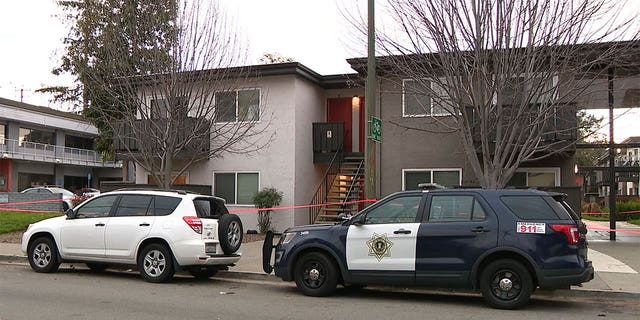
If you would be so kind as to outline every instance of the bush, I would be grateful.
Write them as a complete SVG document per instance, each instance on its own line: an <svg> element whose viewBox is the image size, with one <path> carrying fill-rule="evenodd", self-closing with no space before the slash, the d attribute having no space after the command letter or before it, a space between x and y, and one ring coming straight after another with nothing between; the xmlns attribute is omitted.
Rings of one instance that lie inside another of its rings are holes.
<svg viewBox="0 0 640 320"><path fill-rule="evenodd" d="M266 187L259 192L255 195L253 200L254 204L257 208L271 208L277 206L281 203L283 194L282 192L273 187ZM272 210L259 210L258 215L258 226L260 233L265 233L271 229L271 218L270 214Z"/></svg>
<svg viewBox="0 0 640 320"><path fill-rule="evenodd" d="M640 199L626 199L616 201L616 221L626 221L631 220L640 219L640 212L634 213L622 213L620 212L640 211ZM608 206L600 206L594 203L587 203L583 202L581 208L582 212L598 213L602 212L602 215L593 215L589 216L585 215L584 218L592 220L608 220L609 210Z"/></svg>

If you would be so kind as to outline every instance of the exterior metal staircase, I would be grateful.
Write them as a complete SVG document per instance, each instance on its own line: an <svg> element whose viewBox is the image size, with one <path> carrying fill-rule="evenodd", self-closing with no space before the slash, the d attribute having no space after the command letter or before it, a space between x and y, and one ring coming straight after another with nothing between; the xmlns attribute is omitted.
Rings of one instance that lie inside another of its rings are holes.
<svg viewBox="0 0 640 320"><path fill-rule="evenodd" d="M327 190L321 193L325 195L322 203L332 203L328 205L311 208L311 218L313 223L333 223L339 221L339 214L345 214L347 215L356 213L362 207L362 203L354 202L362 199L364 192L364 156L360 153L346 154L343 159L339 164L333 173L327 172L324 183L319 189L323 187Z"/></svg>

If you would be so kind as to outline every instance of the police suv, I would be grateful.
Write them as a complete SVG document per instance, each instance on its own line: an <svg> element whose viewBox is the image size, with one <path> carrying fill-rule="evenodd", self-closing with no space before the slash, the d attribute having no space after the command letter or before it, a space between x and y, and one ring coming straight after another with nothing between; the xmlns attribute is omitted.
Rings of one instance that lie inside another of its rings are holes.
<svg viewBox="0 0 640 320"><path fill-rule="evenodd" d="M536 287L547 289L565 288L593 280L593 267L587 256L586 227L564 201L565 195L534 190L515 190L448 189L444 190L405 191L393 194L368 207L350 219L338 224L295 226L284 231L277 245L273 246L273 234L268 234L263 247L263 265L265 272L270 273L275 268L275 275L286 281L293 281L305 295L322 296L331 294L338 284L349 285L379 284L384 285L479 289L487 303L496 308L511 309L525 306ZM274 265L271 266L273 247L275 251Z"/></svg>

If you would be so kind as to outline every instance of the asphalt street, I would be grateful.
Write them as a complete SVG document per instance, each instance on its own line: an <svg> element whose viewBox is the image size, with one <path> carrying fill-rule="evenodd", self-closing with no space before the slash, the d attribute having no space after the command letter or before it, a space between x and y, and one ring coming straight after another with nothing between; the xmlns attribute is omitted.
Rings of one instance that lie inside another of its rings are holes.
<svg viewBox="0 0 640 320"><path fill-rule="evenodd" d="M99 274L93 273L82 267L75 268L65 265L59 272L52 274L39 274L34 272L24 263L0 261L0 320L38 319L263 319L399 319L422 319L426 317L441 319L553 319L589 319L606 317L616 319L640 319L640 305L636 299L602 297L598 295L565 297L536 295L525 309L513 311L494 310L486 306L480 296L475 294L447 294L404 289L391 291L386 288L347 289L338 290L335 296L323 298L306 297L300 294L291 283L249 280L234 280L214 278L206 281L199 281L187 276L177 276L173 282L166 284L153 284L142 281L136 272L110 271Z"/></svg>

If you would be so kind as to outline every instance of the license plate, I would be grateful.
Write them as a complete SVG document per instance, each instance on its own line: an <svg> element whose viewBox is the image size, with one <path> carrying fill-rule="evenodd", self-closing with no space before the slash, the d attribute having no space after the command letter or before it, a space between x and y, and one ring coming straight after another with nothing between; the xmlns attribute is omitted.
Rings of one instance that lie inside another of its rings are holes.
<svg viewBox="0 0 640 320"><path fill-rule="evenodd" d="M216 245L214 244L205 244L205 253L208 254L216 254Z"/></svg>
<svg viewBox="0 0 640 320"><path fill-rule="evenodd" d="M546 224L544 223L533 223L521 222L517 222L517 232L520 233L528 233L545 234L546 230Z"/></svg>

